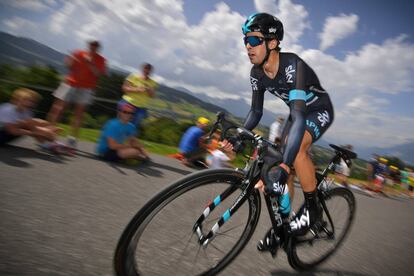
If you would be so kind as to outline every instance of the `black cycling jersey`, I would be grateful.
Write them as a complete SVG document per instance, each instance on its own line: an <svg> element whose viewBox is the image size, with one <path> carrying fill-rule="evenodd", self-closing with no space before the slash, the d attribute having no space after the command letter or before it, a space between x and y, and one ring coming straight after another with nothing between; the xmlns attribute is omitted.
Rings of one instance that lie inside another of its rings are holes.
<svg viewBox="0 0 414 276"><path fill-rule="evenodd" d="M264 72L262 67L256 65L252 67L250 76L252 88L252 101L250 111L243 126L251 131L258 124L262 116L263 112L264 93L269 92L282 99L290 107L290 114L289 119L291 122L289 129L288 140L284 154L284 163L290 166L292 165L300 146L305 130L309 131L313 138L313 142L320 138L320 137L330 125L333 119L333 108L328 94L321 86L318 78L312 69L299 57L295 54L291 53L279 53L279 66L277 74L274 79L270 79Z"/></svg>

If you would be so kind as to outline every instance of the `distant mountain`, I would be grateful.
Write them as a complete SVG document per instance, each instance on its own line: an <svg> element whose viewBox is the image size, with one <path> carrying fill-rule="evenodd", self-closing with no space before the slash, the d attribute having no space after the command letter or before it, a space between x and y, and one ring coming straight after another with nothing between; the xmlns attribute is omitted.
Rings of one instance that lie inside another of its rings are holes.
<svg viewBox="0 0 414 276"><path fill-rule="evenodd" d="M0 32L0 63L3 64L27 66L32 66L36 65L41 66L51 66L57 70L60 74L65 74L67 71L64 61L66 55L34 40L28 38L15 36L4 32ZM120 74L127 74L127 72L117 67L111 67L108 71Z"/></svg>
<svg viewBox="0 0 414 276"><path fill-rule="evenodd" d="M222 111L229 113L227 110L214 104L204 101L189 93L178 90L164 85L160 84L159 88L157 92L157 96L162 100L172 102L176 104L183 103L191 103L192 105L196 105L210 112L215 113Z"/></svg>
<svg viewBox="0 0 414 276"><path fill-rule="evenodd" d="M412 165L414 165L414 141L411 142L386 148L373 147L361 148L356 148L356 150L362 158L364 158L368 159L372 157L372 154L377 153L375 154L390 156L394 156L399 158L405 162L407 162Z"/></svg>
<svg viewBox="0 0 414 276"><path fill-rule="evenodd" d="M177 87L177 90L184 91L197 97L201 99L206 102L213 103L227 109L231 113L240 118L244 119L247 115L250 109L250 105L246 103L243 99L228 99L230 98L223 99L211 97L205 94L198 93L194 93L186 89L181 87ZM266 109L261 120L262 125L270 126L280 114L279 113L275 113L267 109Z"/></svg>
<svg viewBox="0 0 414 276"><path fill-rule="evenodd" d="M63 62L65 55L49 47L29 38L17 37L7 33L0 32L0 60L2 64L29 66L36 65L45 66L49 65L54 67L59 73L64 73L66 69Z"/></svg>

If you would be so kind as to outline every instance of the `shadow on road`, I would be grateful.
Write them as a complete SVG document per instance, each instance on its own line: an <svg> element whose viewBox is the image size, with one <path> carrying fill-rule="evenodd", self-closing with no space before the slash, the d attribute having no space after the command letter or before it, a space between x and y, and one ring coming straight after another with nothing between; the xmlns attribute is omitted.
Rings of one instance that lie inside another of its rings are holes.
<svg viewBox="0 0 414 276"><path fill-rule="evenodd" d="M31 149L26 148L12 145L7 145L0 148L0 161L7 165L17 167L21 167L23 168L32 166L31 164L20 159L25 158L39 159L55 163L65 163L66 158L64 156L45 153Z"/></svg>
<svg viewBox="0 0 414 276"><path fill-rule="evenodd" d="M163 174L162 170L168 170L175 173L183 175L187 175L187 174L191 173L191 171L185 170L171 166L154 162L155 161L150 161L149 163L136 165L130 165L119 163L107 162L108 165L119 172L121 174L126 175L126 174L123 170L123 169L134 170L139 174L142 176L159 177L163 177L164 174Z"/></svg>
<svg viewBox="0 0 414 276"><path fill-rule="evenodd" d="M153 168L153 167L157 168L171 171L182 175L186 175L191 173L192 171L185 170L170 166L164 164L156 163L153 161L144 166L147 167Z"/></svg>
<svg viewBox="0 0 414 276"><path fill-rule="evenodd" d="M79 156L86 158L92 159L95 160L99 160L98 156L96 154L89 152L78 149L76 151L76 155Z"/></svg>
<svg viewBox="0 0 414 276"><path fill-rule="evenodd" d="M318 270L303 272L289 272L281 270L276 270L278 271L272 271L271 274L273 276L293 276L293 275L310 276L327 275L332 276L366 276L369 274L364 274L360 273L345 271L325 270Z"/></svg>

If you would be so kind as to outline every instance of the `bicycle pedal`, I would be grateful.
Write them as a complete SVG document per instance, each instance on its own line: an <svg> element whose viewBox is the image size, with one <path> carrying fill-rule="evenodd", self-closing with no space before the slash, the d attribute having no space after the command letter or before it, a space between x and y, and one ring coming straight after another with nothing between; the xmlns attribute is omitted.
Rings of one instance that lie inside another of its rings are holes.
<svg viewBox="0 0 414 276"><path fill-rule="evenodd" d="M327 226L327 222L325 221L318 221L309 229L310 233L315 237L319 237L319 233Z"/></svg>
<svg viewBox="0 0 414 276"><path fill-rule="evenodd" d="M263 240L260 240L257 245L257 250L261 252L270 252L273 258L276 258L278 249L280 244L280 238L276 237L278 236L272 236L274 237L270 236L275 234L271 233L270 235L268 231L268 233Z"/></svg>
<svg viewBox="0 0 414 276"><path fill-rule="evenodd" d="M269 246L264 243L263 240L260 240L257 245L257 250L260 252L269 252L273 258L276 258L278 249L277 246Z"/></svg>

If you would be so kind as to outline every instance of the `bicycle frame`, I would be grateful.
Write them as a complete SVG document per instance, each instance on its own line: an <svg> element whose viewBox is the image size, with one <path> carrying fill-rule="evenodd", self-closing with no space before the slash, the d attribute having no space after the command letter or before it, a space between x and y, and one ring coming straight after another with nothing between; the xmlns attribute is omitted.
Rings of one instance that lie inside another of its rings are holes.
<svg viewBox="0 0 414 276"><path fill-rule="evenodd" d="M260 136L242 128L237 128L239 135L247 137L252 143L257 151L257 158L249 162L252 164L247 163L246 168L244 171L245 177L242 183L243 190L231 207L226 210L219 220L215 223L210 231L204 236L202 229L202 223L215 208L231 194L237 190L237 186L232 186L228 188L207 205L201 216L197 220L193 227L193 231L197 234L199 240L199 244L205 247L214 239L220 229L240 207L248 198L254 189L254 185L260 180L264 167L274 165L281 162L275 155L274 152L281 153L275 147L275 145ZM289 222L288 218L283 218L279 210L278 197L272 197L267 194L264 194L267 208L273 228L281 238L288 237L287 228ZM321 184L325 181L329 172L333 171L335 164L339 162L341 158L345 158L349 160L348 156L337 150L336 153L322 173L316 175L317 181L317 188L319 193L323 193L323 188ZM325 211L330 222L333 226L332 220L322 196L320 197L322 206ZM218 126L217 122L210 133L211 135ZM271 157L271 162L265 159ZM272 147L273 151L269 151ZM232 127L227 127L227 130Z"/></svg>

